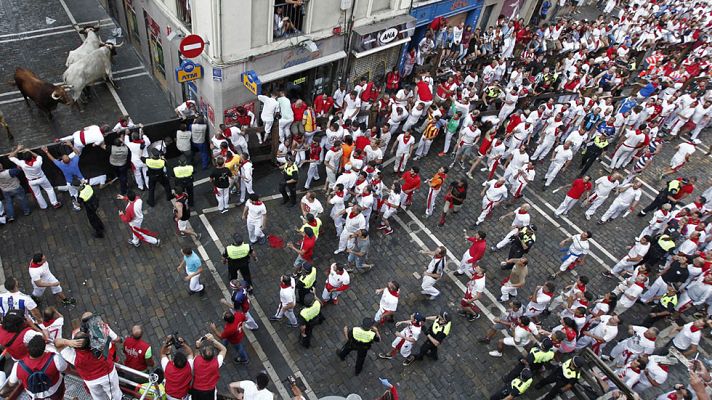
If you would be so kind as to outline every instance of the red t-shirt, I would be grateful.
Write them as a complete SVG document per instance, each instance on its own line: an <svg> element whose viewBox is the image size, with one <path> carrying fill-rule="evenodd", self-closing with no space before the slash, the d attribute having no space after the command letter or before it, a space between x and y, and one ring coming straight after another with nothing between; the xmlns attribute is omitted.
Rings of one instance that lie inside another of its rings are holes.
<svg viewBox="0 0 712 400"><path fill-rule="evenodd" d="M469 249L469 254L471 259L467 261L473 264L480 260L483 256L485 252L486 248L486 240L482 239L478 239L473 237L466 239L472 243Z"/></svg>
<svg viewBox="0 0 712 400"><path fill-rule="evenodd" d="M294 122L300 122L302 121L304 112L307 108L307 107L306 103L302 103L302 107L298 107L297 108L296 103L291 105L292 111L293 109L294 118Z"/></svg>
<svg viewBox="0 0 712 400"><path fill-rule="evenodd" d="M433 100L432 92L431 91L429 86L426 82L422 81L421 81L416 84L416 85L418 89L418 97L421 101L425 102L429 102Z"/></svg>
<svg viewBox="0 0 712 400"><path fill-rule="evenodd" d="M333 98L327 96L325 99L320 95L315 98L314 103L314 108L316 113L322 113L320 112L328 113L330 112L334 104Z"/></svg>
<svg viewBox="0 0 712 400"><path fill-rule="evenodd" d="M190 387L192 376L192 370L190 364L188 363L181 369L177 368L172 361L169 361L165 369L165 389L167 394L175 398L183 398L188 394Z"/></svg>
<svg viewBox="0 0 712 400"><path fill-rule="evenodd" d="M367 137L363 135L361 136L360 136L356 139L355 144L356 148L363 151L364 150L366 146L370 144L370 138Z"/></svg>
<svg viewBox="0 0 712 400"><path fill-rule="evenodd" d="M49 352L45 352L41 357L34 359L28 356L22 359L22 361L26 366L26 367L32 371L41 371L49 359L49 363L45 373L50 379L50 387L56 385L62 375L55 365L53 357L58 357L59 355ZM28 384L27 382L30 375L26 370L19 365L17 367L17 378L22 384L23 388L28 388Z"/></svg>
<svg viewBox="0 0 712 400"><path fill-rule="evenodd" d="M694 191L694 185L692 184L683 184L677 194L676 194L672 197L677 200L681 198L682 198L683 195L690 194Z"/></svg>
<svg viewBox="0 0 712 400"><path fill-rule="evenodd" d="M193 366L194 370L193 389L203 391L214 390L220 377L218 360L217 355L210 360L206 360L199 354L194 360Z"/></svg>
<svg viewBox="0 0 712 400"><path fill-rule="evenodd" d="M311 237L305 236L302 241L301 250L305 252L302 256L303 259L309 262L313 262L313 253L316 240L316 236Z"/></svg>
<svg viewBox="0 0 712 400"><path fill-rule="evenodd" d="M130 336L124 340L123 347L123 351L125 355L125 365L136 370L141 371L146 370L148 366L145 357L146 353L150 347L148 343L140 339L136 339Z"/></svg>
<svg viewBox="0 0 712 400"><path fill-rule="evenodd" d="M421 179L418 174L412 175L410 171L406 171L402 176L403 181L402 190L407 190L416 189L420 187L421 183Z"/></svg>
<svg viewBox="0 0 712 400"><path fill-rule="evenodd" d="M13 359L18 360L25 358L28 354L27 348L23 341L24 337L31 328L27 327L22 330L12 342L14 336L15 337L16 333L7 331L4 328L0 327L0 345L6 347L6 351ZM7 344L12 341L11 345L7 348Z"/></svg>
<svg viewBox="0 0 712 400"><path fill-rule="evenodd" d="M574 180L574 181L570 190L568 191L567 196L574 199L580 199L581 195L588 190L592 189L592 185L590 181L588 183L581 178Z"/></svg>
<svg viewBox="0 0 712 400"><path fill-rule="evenodd" d="M246 317L244 313L240 311L233 311L234 318L234 322L226 322L223 331L220 336L221 339L225 339L231 344L236 344L240 343L243 339L244 335L242 327L242 324L246 321Z"/></svg>

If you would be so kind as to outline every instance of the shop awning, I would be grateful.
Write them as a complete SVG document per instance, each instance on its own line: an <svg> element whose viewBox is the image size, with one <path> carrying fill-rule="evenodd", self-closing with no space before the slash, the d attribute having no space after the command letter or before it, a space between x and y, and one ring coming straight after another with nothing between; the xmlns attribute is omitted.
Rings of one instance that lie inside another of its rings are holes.
<svg viewBox="0 0 712 400"><path fill-rule="evenodd" d="M415 21L416 19L409 15L402 15L396 17L375 23L356 27L354 28L354 32L362 36L365 36L369 34L402 24L407 24Z"/></svg>
<svg viewBox="0 0 712 400"><path fill-rule="evenodd" d="M299 64L263 75L260 75L260 79L262 83L266 83L304 71L325 64L342 59L346 57L346 52L342 50L335 53Z"/></svg>
<svg viewBox="0 0 712 400"><path fill-rule="evenodd" d="M361 52L355 52L357 51L352 52L355 57L358 58L364 57L369 55L383 50L389 48L397 46L410 41L412 39L409 37L390 43L386 45Z"/></svg>

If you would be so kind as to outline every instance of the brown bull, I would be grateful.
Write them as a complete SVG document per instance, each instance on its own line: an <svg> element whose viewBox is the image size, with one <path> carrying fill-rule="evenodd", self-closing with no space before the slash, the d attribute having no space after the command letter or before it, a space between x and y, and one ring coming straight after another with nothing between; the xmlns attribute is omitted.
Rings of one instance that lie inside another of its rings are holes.
<svg viewBox="0 0 712 400"><path fill-rule="evenodd" d="M28 98L32 100L38 108L48 114L49 119L52 119L52 111L56 108L58 103L62 103L68 105L72 103L72 99L69 93L69 85L56 85L42 80L33 72L28 69L18 67L15 72L14 79L17 86L29 107Z"/></svg>

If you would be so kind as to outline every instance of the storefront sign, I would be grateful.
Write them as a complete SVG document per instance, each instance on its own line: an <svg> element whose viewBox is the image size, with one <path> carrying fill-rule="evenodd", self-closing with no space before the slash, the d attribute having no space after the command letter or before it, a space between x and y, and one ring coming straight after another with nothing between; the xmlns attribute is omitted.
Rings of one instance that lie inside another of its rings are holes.
<svg viewBox="0 0 712 400"><path fill-rule="evenodd" d="M203 67L189 60L184 60L179 67L175 68L176 80L179 83L183 83L193 81L199 79L203 77Z"/></svg>
<svg viewBox="0 0 712 400"><path fill-rule="evenodd" d="M376 51L380 46L385 48L394 46L394 42L404 43L408 41L413 34L415 29L415 21L413 17L409 16L402 16L380 23L355 28L354 31L352 50L357 56L361 53L372 50L370 53Z"/></svg>
<svg viewBox="0 0 712 400"><path fill-rule="evenodd" d="M145 12L145 16L147 20L147 25L149 29L151 34L157 39L160 41L161 37L161 31L160 27L153 18L146 13Z"/></svg>
<svg viewBox="0 0 712 400"><path fill-rule="evenodd" d="M430 4L425 6L412 8L411 15L417 19L416 25L421 26L430 23L435 17L447 17L475 9L481 7L483 3L482 0L445 0Z"/></svg>
<svg viewBox="0 0 712 400"><path fill-rule="evenodd" d="M213 81L223 82L223 72L222 68L213 68L212 73Z"/></svg>
<svg viewBox="0 0 712 400"><path fill-rule="evenodd" d="M261 82L256 72L252 70L245 72L241 74L241 80L243 84L249 91L255 95L261 94Z"/></svg>

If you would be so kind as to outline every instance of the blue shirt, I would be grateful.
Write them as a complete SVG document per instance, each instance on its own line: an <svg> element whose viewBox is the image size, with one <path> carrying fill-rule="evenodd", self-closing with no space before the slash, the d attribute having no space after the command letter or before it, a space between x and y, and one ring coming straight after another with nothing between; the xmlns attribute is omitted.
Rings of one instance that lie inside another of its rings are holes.
<svg viewBox="0 0 712 400"><path fill-rule="evenodd" d="M184 256L184 260L186 267L186 271L189 275L190 274L197 272L201 266L202 262L198 255L193 251L190 256Z"/></svg>
<svg viewBox="0 0 712 400"><path fill-rule="evenodd" d="M81 180L84 178L79 168L79 157L70 158L70 162L66 165L63 161L57 160L53 160L54 164L61 170L67 182L71 183L74 178L75 177Z"/></svg>
<svg viewBox="0 0 712 400"><path fill-rule="evenodd" d="M604 134L609 138L610 138L615 135L615 128L614 126L610 126L604 121L603 121L597 126L597 131Z"/></svg>

